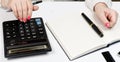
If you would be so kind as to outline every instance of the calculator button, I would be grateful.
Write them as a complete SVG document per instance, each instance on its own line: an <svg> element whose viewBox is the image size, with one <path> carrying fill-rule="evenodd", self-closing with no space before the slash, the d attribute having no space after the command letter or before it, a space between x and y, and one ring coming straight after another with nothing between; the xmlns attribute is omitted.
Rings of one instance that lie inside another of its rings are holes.
<svg viewBox="0 0 120 62"><path fill-rule="evenodd" d="M27 33L31 31L27 29L26 31Z"/></svg>
<svg viewBox="0 0 120 62"><path fill-rule="evenodd" d="M19 26L22 26L22 23L20 23Z"/></svg>
<svg viewBox="0 0 120 62"><path fill-rule="evenodd" d="M31 22L35 20L31 19L30 22L31 20Z"/></svg>
<svg viewBox="0 0 120 62"><path fill-rule="evenodd" d="M10 45L15 45L16 43L16 41L12 39L10 42Z"/></svg>
<svg viewBox="0 0 120 62"><path fill-rule="evenodd" d="M13 46L15 44L12 43L9 45Z"/></svg>
<svg viewBox="0 0 120 62"><path fill-rule="evenodd" d="M39 19L35 19L35 20L38 26L39 25L41 24L41 20Z"/></svg>
<svg viewBox="0 0 120 62"><path fill-rule="evenodd" d="M23 27L18 28L21 30L23 30Z"/></svg>
<svg viewBox="0 0 120 62"><path fill-rule="evenodd" d="M16 36L17 35L13 35L14 39Z"/></svg>
<svg viewBox="0 0 120 62"><path fill-rule="evenodd" d="M41 40L47 39L43 36L41 36L40 39L43 39Z"/></svg>
<svg viewBox="0 0 120 62"><path fill-rule="evenodd" d="M12 32L14 34L17 32Z"/></svg>
<svg viewBox="0 0 120 62"><path fill-rule="evenodd" d="M28 36L31 34L29 33L25 34Z"/></svg>
<svg viewBox="0 0 120 62"><path fill-rule="evenodd" d="M37 38L37 36L32 36L33 38Z"/></svg>
<svg viewBox="0 0 120 62"><path fill-rule="evenodd" d="M32 29L36 27L34 26L30 26Z"/></svg>
<svg viewBox="0 0 120 62"><path fill-rule="evenodd" d="M32 21L30 24L31 26L35 24L33 23Z"/></svg>
<svg viewBox="0 0 120 62"><path fill-rule="evenodd" d="M42 31L44 29L42 28L38 28L39 31Z"/></svg>
<svg viewBox="0 0 120 62"><path fill-rule="evenodd" d="M10 35L10 32L6 32L7 35Z"/></svg>
<svg viewBox="0 0 120 62"><path fill-rule="evenodd" d="M42 27L41 23L39 26L38 24L38 27Z"/></svg>
<svg viewBox="0 0 120 62"><path fill-rule="evenodd" d="M42 34L45 32L41 31L38 33Z"/></svg>
<svg viewBox="0 0 120 62"><path fill-rule="evenodd" d="M24 36L26 34L20 34L20 36Z"/></svg>
<svg viewBox="0 0 120 62"><path fill-rule="evenodd" d="M30 27L26 26L25 25L25 29L28 29Z"/></svg>
<svg viewBox="0 0 120 62"><path fill-rule="evenodd" d="M6 27L10 25L9 24L5 24Z"/></svg>
<svg viewBox="0 0 120 62"><path fill-rule="evenodd" d="M23 29L22 31L21 29L20 33L24 33Z"/></svg>
<svg viewBox="0 0 120 62"><path fill-rule="evenodd" d="M11 36L6 36L7 39L11 38Z"/></svg>
<svg viewBox="0 0 120 62"><path fill-rule="evenodd" d="M33 31L32 35L36 35L35 31L34 33Z"/></svg>
<svg viewBox="0 0 120 62"><path fill-rule="evenodd" d="M4 30L9 31L11 30L8 28Z"/></svg>
<svg viewBox="0 0 120 62"><path fill-rule="evenodd" d="M25 38L26 37L21 37L21 40L24 40Z"/></svg>
<svg viewBox="0 0 120 62"><path fill-rule="evenodd" d="M11 29L14 31L15 29L16 28Z"/></svg>
<svg viewBox="0 0 120 62"><path fill-rule="evenodd" d="M35 29L31 29L31 32L35 32Z"/></svg>
<svg viewBox="0 0 120 62"><path fill-rule="evenodd" d="M27 22L26 24L25 22L25 26L28 26Z"/></svg>
<svg viewBox="0 0 120 62"><path fill-rule="evenodd" d="M30 37L30 36L26 38L28 39L32 38Z"/></svg>
<svg viewBox="0 0 120 62"><path fill-rule="evenodd" d="M14 22L12 25L15 26Z"/></svg>

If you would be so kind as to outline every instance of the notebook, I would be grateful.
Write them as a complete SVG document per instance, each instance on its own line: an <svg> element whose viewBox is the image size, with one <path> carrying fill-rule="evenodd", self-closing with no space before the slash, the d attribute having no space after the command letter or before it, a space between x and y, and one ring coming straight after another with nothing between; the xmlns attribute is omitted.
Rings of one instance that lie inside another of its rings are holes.
<svg viewBox="0 0 120 62"><path fill-rule="evenodd" d="M90 53L99 49L106 47L111 44L117 42L117 40L120 40L120 21L117 21L116 25L113 28L109 29L105 28L101 22L99 22L99 21L93 14L89 12L85 12L85 13L92 21L93 22L97 25L99 29L103 32L104 36L102 38L97 35L99 34L96 34L96 33L85 20L81 15L82 12L83 12L85 11L74 12L69 12L70 11L63 13L63 14L56 17L55 18L55 19L50 20L46 22L46 24L49 29L59 44L62 48L65 53L70 60L73 60L80 57L85 56L86 56L86 54Z"/></svg>

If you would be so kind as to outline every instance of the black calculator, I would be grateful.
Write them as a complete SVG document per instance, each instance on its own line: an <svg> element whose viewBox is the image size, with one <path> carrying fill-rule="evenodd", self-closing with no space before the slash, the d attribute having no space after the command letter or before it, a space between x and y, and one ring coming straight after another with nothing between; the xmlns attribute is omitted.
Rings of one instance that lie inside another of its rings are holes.
<svg viewBox="0 0 120 62"><path fill-rule="evenodd" d="M44 54L52 50L49 42L45 28L43 21L41 17L36 17L38 18L30 18L32 19L26 22L27 23L21 22L18 20L7 21L3 22L3 27L4 43L4 47L5 57L8 58L15 58L20 57L33 55Z"/></svg>

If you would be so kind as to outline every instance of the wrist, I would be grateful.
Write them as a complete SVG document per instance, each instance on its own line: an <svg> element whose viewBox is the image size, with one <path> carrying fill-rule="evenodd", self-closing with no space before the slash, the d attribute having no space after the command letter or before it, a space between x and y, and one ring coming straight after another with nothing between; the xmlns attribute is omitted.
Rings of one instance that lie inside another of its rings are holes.
<svg viewBox="0 0 120 62"><path fill-rule="evenodd" d="M108 8L108 7L105 3L101 2L100 2L95 5L93 10L96 11L98 9Z"/></svg>

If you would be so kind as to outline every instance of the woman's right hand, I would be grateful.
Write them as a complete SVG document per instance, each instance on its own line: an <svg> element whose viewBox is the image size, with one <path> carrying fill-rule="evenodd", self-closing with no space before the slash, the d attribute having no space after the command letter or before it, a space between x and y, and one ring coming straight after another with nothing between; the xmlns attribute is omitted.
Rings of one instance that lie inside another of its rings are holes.
<svg viewBox="0 0 120 62"><path fill-rule="evenodd" d="M114 10L107 7L105 3L97 3L94 9L95 9L95 13L100 20L102 23L103 21L103 23L107 28L111 28L116 24L118 16L118 13Z"/></svg>
<svg viewBox="0 0 120 62"><path fill-rule="evenodd" d="M36 6L33 6L32 2L30 1L32 0L9 0L8 4L8 8L11 9L16 17L17 18L22 22L27 22L27 20L30 20L32 15L32 11L35 10L36 10L40 7Z"/></svg>

